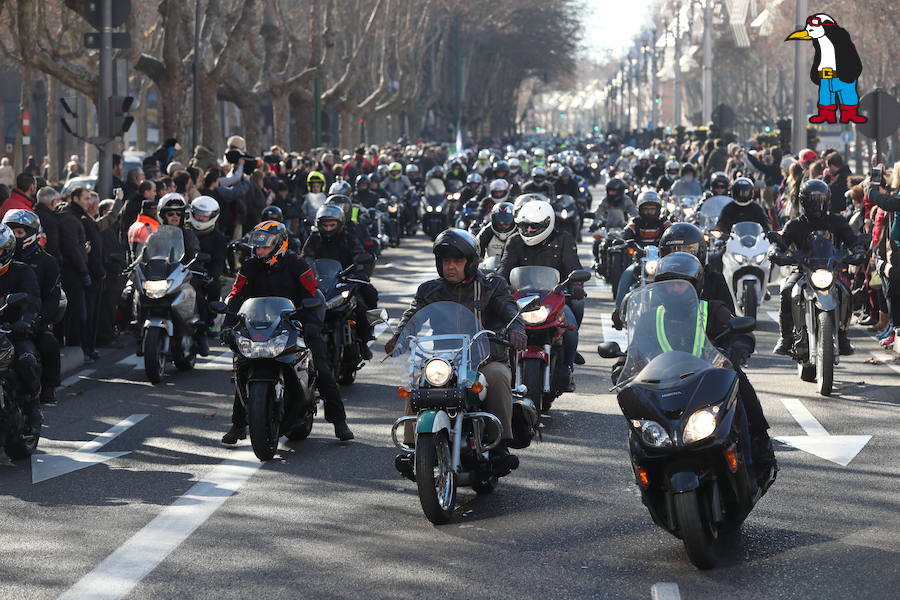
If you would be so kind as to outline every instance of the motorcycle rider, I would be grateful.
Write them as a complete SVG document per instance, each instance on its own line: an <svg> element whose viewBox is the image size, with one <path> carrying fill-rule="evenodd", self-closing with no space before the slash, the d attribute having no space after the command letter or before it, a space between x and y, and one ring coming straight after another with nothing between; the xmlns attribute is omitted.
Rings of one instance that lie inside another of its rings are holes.
<svg viewBox="0 0 900 600"><path fill-rule="evenodd" d="M574 179L572 169L568 167L561 167L558 172L558 177L554 184L554 190L557 196L560 195L570 195L573 199L580 197L578 182Z"/></svg>
<svg viewBox="0 0 900 600"><path fill-rule="evenodd" d="M532 193L541 194L549 198L554 198L556 195L554 185L547 180L547 171L545 167L540 165L534 167L531 172L532 179L522 186L522 194Z"/></svg>
<svg viewBox="0 0 900 600"><path fill-rule="evenodd" d="M734 224L742 222L757 222L765 231L769 231L770 227L768 216L761 205L753 201L754 184L749 178L739 177L732 183L731 190L732 202L724 206L720 214L714 229L721 231L724 237L728 237Z"/></svg>
<svg viewBox="0 0 900 600"><path fill-rule="evenodd" d="M634 217L622 233L622 240L627 241L633 240L643 247L649 245L658 245L661 237L670 224L668 220L664 220L661 216L662 204L658 194L653 191L645 191L640 194L637 204L638 216ZM622 301L635 282L636 278L635 272L639 264L632 264L623 271L616 293L615 307L621 310Z"/></svg>
<svg viewBox="0 0 900 600"><path fill-rule="evenodd" d="M315 221L315 217L318 210L326 202L326 196L324 190L326 181L325 176L320 171L311 171L307 177L307 184L308 192L305 196L300 209L303 223L307 228Z"/></svg>
<svg viewBox="0 0 900 600"><path fill-rule="evenodd" d="M486 219L496 205L505 202L509 202L513 196L512 188L507 180L500 178L492 180L488 188L488 193L483 199L479 207L479 211L483 219Z"/></svg>
<svg viewBox="0 0 900 600"><path fill-rule="evenodd" d="M490 214L490 226L482 228L478 236L478 241L482 259L487 257L496 256L502 259L505 249L506 242L515 230L514 205L509 202L500 202L493 207Z"/></svg>
<svg viewBox="0 0 900 600"><path fill-rule="evenodd" d="M696 178L696 169L693 164L688 162L683 165L681 169L681 177L673 183L670 189L670 194L672 197L685 196L694 196L698 197L702 196L703 192L702 186Z"/></svg>
<svg viewBox="0 0 900 600"><path fill-rule="evenodd" d="M623 228L628 225L629 219L638 216L638 211L633 202L626 192L627 187L624 181L618 178L611 178L606 185L606 195L597 210L594 223L588 228L592 233L601 227L616 228Z"/></svg>
<svg viewBox="0 0 900 600"><path fill-rule="evenodd" d="M422 181L420 169L418 165L414 163L409 163L406 167L405 173L413 188L418 188Z"/></svg>
<svg viewBox="0 0 900 600"><path fill-rule="evenodd" d="M140 254L150 235L156 231L160 227L159 216L157 210L158 203L156 197L152 198L143 198L141 205L141 212L136 219L129 227L126 234L129 247L130 257L133 262Z"/></svg>
<svg viewBox="0 0 900 600"><path fill-rule="evenodd" d="M33 212L23 209L14 209L7 212L1 222L10 228L17 239L15 259L31 267L36 277L40 293L41 307L39 315L34 320L34 343L40 356L41 370L40 404L55 402L55 389L60 383L60 374L61 366L59 341L50 329L58 315L61 298L60 270L58 261L43 249L38 241L41 230L40 218Z"/></svg>
<svg viewBox="0 0 900 600"><path fill-rule="evenodd" d="M678 161L672 160L665 163L665 174L660 176L656 183L657 191L660 192L665 192L669 191L679 176L680 165L679 165Z"/></svg>
<svg viewBox="0 0 900 600"><path fill-rule="evenodd" d="M454 157L450 162L449 167L444 175L445 179L445 183L449 184L450 180L454 179L460 182L461 185L464 185L467 175L467 171L462 159L458 157Z"/></svg>
<svg viewBox="0 0 900 600"><path fill-rule="evenodd" d="M467 201L472 200L481 201L486 195L485 188L483 184L483 176L477 172L472 172L467 177L465 187L461 190L460 197L460 206L464 206Z"/></svg>
<svg viewBox="0 0 900 600"><path fill-rule="evenodd" d="M692 286L701 300L698 307L700 314L688 315L688 322L685 327L675 327L670 320L661 332L657 325L657 338L664 336L668 339L677 339L679 331L683 333L696 331L696 320L700 319L706 323L705 336L728 357L737 375L739 397L747 418L751 441L751 454L753 462L761 467L757 473L761 475L777 462L768 432L769 426L754 388L740 366L755 350L755 337L751 334L730 334L730 321L735 315L725 304L717 300L703 298L704 280L704 268L695 256L686 252L673 252L660 260L655 282L681 280ZM678 315L668 314L666 316L678 319ZM622 360L613 370L621 368ZM650 315L653 319L659 316Z"/></svg>
<svg viewBox="0 0 900 600"><path fill-rule="evenodd" d="M364 248L357 237L345 228L345 218L341 205L330 203L319 209L316 219L316 227L304 245L300 256L311 263L317 259L332 259L341 263L342 268L346 269L354 264L355 257L365 252ZM377 290L369 284L358 286L359 295L356 312L356 329L358 336L360 354L367 361L373 357L367 343L373 339L371 326L366 316L367 308L377 308ZM353 277L360 279L369 279L361 268Z"/></svg>
<svg viewBox="0 0 900 600"><path fill-rule="evenodd" d="M650 150L644 150L639 153L638 161L631 170L635 180L639 183L643 183L649 179L648 175L651 165L651 158L652 154Z"/></svg>
<svg viewBox="0 0 900 600"><path fill-rule="evenodd" d="M171 192L160 198L157 209L161 224L175 227L181 230L184 244L184 256L182 259L182 264L186 264L192 260L199 252L199 240L194 232L184 228L185 222L184 216L187 210L187 204L182 195L176 192Z"/></svg>
<svg viewBox="0 0 900 600"><path fill-rule="evenodd" d="M15 293L24 293L28 296L23 304L16 307L10 307L3 316L10 324L9 340L13 344L15 355L13 369L18 378L18 401L28 419L31 432L36 435L41 431L42 417L39 402L39 395L41 391L41 366L34 340L34 325L41 311L41 294L37 277L31 267L24 263L14 260L17 246L17 238L9 226L0 223L0 296Z"/></svg>
<svg viewBox="0 0 900 600"><path fill-rule="evenodd" d="M288 239L287 229L283 224L273 221L265 221L256 226L250 236L250 243L255 255L242 264L227 301L230 314L226 315L221 335L222 342L229 347L233 347L234 337L233 327L238 322L235 314L246 299L267 296L280 296L290 298L296 306L301 306L304 299L317 297L316 277L309 265L305 260L287 249ZM333 424L336 437L342 441L352 440L354 436L347 424L344 405L328 359L321 331L324 312L321 308L317 310L303 310L300 315L305 343L311 354L317 375L316 386L324 403L325 420ZM232 426L222 439L224 444L235 444L247 436L247 423L245 410L235 392L232 416Z"/></svg>
<svg viewBox="0 0 900 600"><path fill-rule="evenodd" d="M515 157L509 159L509 172L506 178L511 184L520 185L525 179L525 175L522 169L520 159Z"/></svg>
<svg viewBox="0 0 900 600"><path fill-rule="evenodd" d="M807 251L810 235L816 231L827 231L835 246L842 245L855 254L865 250L843 215L830 212L830 188L824 181L817 179L809 179L801 185L799 192L800 216L787 222L778 236L773 236L768 258L776 265L786 265L785 253L791 248L801 251ZM795 269L783 280L780 291L781 296L779 317L780 335L773 352L782 355L791 355L794 337L794 323L791 305L791 296L793 288L802 275L799 269ZM846 314L840 316L840 322L838 330L838 347L840 355L850 355L855 351L847 336L850 314L851 310L845 310ZM842 302L843 307L850 308L848 302Z"/></svg>
<svg viewBox="0 0 900 600"><path fill-rule="evenodd" d="M581 156L576 156L573 161L571 167L574 175L583 178L588 186L595 184L595 179L593 174L587 165L585 159Z"/></svg>
<svg viewBox="0 0 900 600"><path fill-rule="evenodd" d="M508 281L513 268L520 266L547 266L558 270L560 282L565 280L573 270L582 269L574 237L566 231L555 230L555 212L551 204L543 200L534 200L522 205L515 217L517 233L509 237L497 272ZM568 326L563 334L564 362L569 371L569 384L566 391L574 391L574 365L577 359L579 364L583 364L583 358L578 357L578 327L583 315L586 293L581 283L569 283L569 293L564 311Z"/></svg>
<svg viewBox="0 0 900 600"><path fill-rule="evenodd" d="M214 316L209 309L209 303L220 300L222 292L221 285L221 277L225 270L228 242L224 235L216 226L220 211L219 203L213 198L208 196L200 196L191 202L189 211L188 226L198 239L199 253L209 255L207 260L196 263L207 275L207 280L203 281L197 276L190 281L197 291L197 306L199 319L197 335L198 353L202 356L207 356L209 352L207 333L214 325ZM262 213L265 221L265 211L269 209L280 211L277 207L267 207Z"/></svg>
<svg viewBox="0 0 900 600"><path fill-rule="evenodd" d="M484 175L486 171L490 168L490 164L491 154L490 150L485 148L479 151L477 157L473 170L480 175Z"/></svg>
<svg viewBox="0 0 900 600"><path fill-rule="evenodd" d="M359 204L367 209L374 208L380 198L380 196L370 191L370 176L363 174L356 177L355 186L355 191L351 198L352 202Z"/></svg>
<svg viewBox="0 0 900 600"><path fill-rule="evenodd" d="M517 317L517 306L506 281L497 276L484 274L477 269L480 252L477 240L467 232L452 228L439 233L432 246L439 278L420 284L410 306L404 313L394 335L385 345L385 352L391 354L395 350L399 334L412 316L423 307L434 302L450 301L459 303L475 312L483 327L498 333L512 321L506 333L508 340L517 351L527 348L527 338L523 325ZM502 442L490 452L492 474L498 477L506 475L519 466L519 459L508 452L508 442L513 439L511 424L512 416L511 372L508 362L508 350L492 342L489 360L478 368L487 381L487 394L483 409L495 415L502 422ZM406 477L413 479L413 456L401 452L395 459L396 469ZM413 445L413 429L411 425L404 430L404 442ZM407 400L406 414L411 414L411 408Z"/></svg>
<svg viewBox="0 0 900 600"><path fill-rule="evenodd" d="M703 194L703 200L713 196L721 196L728 195L729 188L731 184L730 180L726 173L718 171L713 173L710 179L710 189Z"/></svg>

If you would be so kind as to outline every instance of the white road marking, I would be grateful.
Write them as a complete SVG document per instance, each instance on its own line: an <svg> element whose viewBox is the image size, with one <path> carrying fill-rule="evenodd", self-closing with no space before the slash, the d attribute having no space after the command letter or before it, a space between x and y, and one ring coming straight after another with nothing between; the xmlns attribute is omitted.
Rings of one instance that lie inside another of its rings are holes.
<svg viewBox="0 0 900 600"><path fill-rule="evenodd" d="M129 454L129 451L100 453L96 451L148 416L147 414L134 414L125 419L84 445L75 452L63 454L32 454L32 480L34 484L119 457Z"/></svg>
<svg viewBox="0 0 900 600"><path fill-rule="evenodd" d="M72 375L61 381L60 387L67 387L72 385L84 379L90 378L96 371L92 369L84 369Z"/></svg>
<svg viewBox="0 0 900 600"><path fill-rule="evenodd" d="M806 436L779 436L774 439L803 451L843 466L847 466L858 454L873 436L869 435L830 435L798 398L781 398L782 402L801 427L806 432Z"/></svg>
<svg viewBox="0 0 900 600"><path fill-rule="evenodd" d="M780 321L780 316L778 312L772 311L766 311L766 313L774 322L779 323Z"/></svg>
<svg viewBox="0 0 900 600"><path fill-rule="evenodd" d="M651 596L652 600L680 600L681 598L678 585L675 583L659 582L661 583L656 583L651 586Z"/></svg>
<svg viewBox="0 0 900 600"><path fill-rule="evenodd" d="M601 313L601 322L603 333L603 342L617 342L622 350L626 349L628 345L627 331L623 330L616 330L613 326L611 318L611 313Z"/></svg>
<svg viewBox="0 0 900 600"><path fill-rule="evenodd" d="M116 362L117 365L124 366L137 367L143 365L143 357L138 357L136 354L132 354Z"/></svg>
<svg viewBox="0 0 900 600"><path fill-rule="evenodd" d="M872 352L871 355L878 360L887 367L891 369L896 373L900 374L900 364L895 363L894 361L898 356L885 352Z"/></svg>
<svg viewBox="0 0 900 600"><path fill-rule="evenodd" d="M240 451L241 458L227 460L216 467L203 479L198 482L154 519L117 549L95 568L59 597L59 600L117 600L128 595L139 582L151 572L201 525L264 464L255 458L250 451Z"/></svg>

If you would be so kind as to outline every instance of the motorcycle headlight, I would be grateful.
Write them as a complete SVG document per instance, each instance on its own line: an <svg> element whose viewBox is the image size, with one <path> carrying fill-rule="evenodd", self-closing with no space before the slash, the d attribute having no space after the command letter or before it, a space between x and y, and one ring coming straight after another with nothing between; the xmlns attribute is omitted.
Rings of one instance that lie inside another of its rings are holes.
<svg viewBox="0 0 900 600"><path fill-rule="evenodd" d="M832 285L834 277L832 272L824 269L816 269L810 277L810 281L815 288L822 289L827 289Z"/></svg>
<svg viewBox="0 0 900 600"><path fill-rule="evenodd" d="M564 209L563 209L560 214L560 218L563 220L564 220L568 219L569 215L569 214L568 210Z"/></svg>
<svg viewBox="0 0 900 600"><path fill-rule="evenodd" d="M740 254L733 254L734 258L736 262L740 265L746 264L748 261L748 257L745 256Z"/></svg>
<svg viewBox="0 0 900 600"><path fill-rule="evenodd" d="M166 295L169 288L169 280L146 280L143 285L143 290L148 297L152 299L159 299Z"/></svg>
<svg viewBox="0 0 900 600"><path fill-rule="evenodd" d="M672 442L664 427L652 420L634 420L630 422L640 436L642 441L647 445L658 448L671 446Z"/></svg>
<svg viewBox="0 0 900 600"><path fill-rule="evenodd" d="M439 205L433 209L437 212L442 212L443 205Z"/></svg>
<svg viewBox="0 0 900 600"><path fill-rule="evenodd" d="M655 276L658 266L658 261L654 259L654 260L647 260L644 266L644 271L646 275L651 276Z"/></svg>
<svg viewBox="0 0 900 600"><path fill-rule="evenodd" d="M683 210L682 208L685 219L690 218L694 213L694 208L689 207L684 207Z"/></svg>
<svg viewBox="0 0 900 600"><path fill-rule="evenodd" d="M549 317L549 310L546 306L542 306L535 310L534 310L521 313L521 317L526 323L534 325L543 323Z"/></svg>
<svg viewBox="0 0 900 600"><path fill-rule="evenodd" d="M719 411L719 406L714 406L698 410L691 415L685 426L682 439L685 444L690 444L694 442L699 441L713 434L717 424L717 420L716 416Z"/></svg>
<svg viewBox="0 0 900 600"><path fill-rule="evenodd" d="M766 258L766 253L762 253L757 255L753 258L754 263L758 265L762 263Z"/></svg>
<svg viewBox="0 0 900 600"><path fill-rule="evenodd" d="M257 342L241 335L237 341L238 350L245 358L274 358L281 354L286 348L289 338L289 334L285 332L277 336L268 340Z"/></svg>
<svg viewBox="0 0 900 600"><path fill-rule="evenodd" d="M453 369L450 363L443 359L432 359L427 362L423 370L426 381L431 385L435 387L441 387L447 384L453 375Z"/></svg>
<svg viewBox="0 0 900 600"><path fill-rule="evenodd" d="M427 205L426 208L426 212L432 212L435 210L434 206L430 205Z"/></svg>
<svg viewBox="0 0 900 600"><path fill-rule="evenodd" d="M388 208L388 212L392 213L396 213L398 209L397 206L398 205L389 205Z"/></svg>

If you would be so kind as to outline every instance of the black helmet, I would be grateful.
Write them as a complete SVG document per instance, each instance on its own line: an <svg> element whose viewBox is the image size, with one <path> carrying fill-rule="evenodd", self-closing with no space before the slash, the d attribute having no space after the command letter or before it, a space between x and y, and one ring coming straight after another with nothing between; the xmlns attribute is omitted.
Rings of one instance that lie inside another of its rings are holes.
<svg viewBox="0 0 900 600"><path fill-rule="evenodd" d="M355 188L358 192L360 185L364 185L369 186L370 182L369 176L365 174L361 174L356 177L355 182Z"/></svg>
<svg viewBox="0 0 900 600"><path fill-rule="evenodd" d="M18 239L18 246L20 250L25 250L32 247L36 243L41 232L41 223L39 218L36 213L26 209L14 209L8 211L2 219L2 223L12 229L17 228L21 229L25 231L25 236Z"/></svg>
<svg viewBox="0 0 900 600"><path fill-rule="evenodd" d="M731 182L726 173L720 171L712 174L710 181L710 190L716 195L723 195L727 192ZM722 188L721 192L717 193L714 188L718 188Z"/></svg>
<svg viewBox="0 0 900 600"><path fill-rule="evenodd" d="M656 206L656 218L660 216L662 208L662 203L657 192L650 190L643 192L638 196L637 203L637 208L639 215L643 216L642 213L642 209L651 206Z"/></svg>
<svg viewBox="0 0 900 600"><path fill-rule="evenodd" d="M499 160L493 168L493 172L495 177L503 177L509 172L510 168L508 162L504 160ZM498 172L503 172L503 175L499 175Z"/></svg>
<svg viewBox="0 0 900 600"><path fill-rule="evenodd" d="M752 201L754 186L753 182L749 178L743 177L738 177L733 183L731 187L731 195L734 201L741 206L748 206Z"/></svg>
<svg viewBox="0 0 900 600"><path fill-rule="evenodd" d="M830 189L826 183L819 179L811 179L803 183L799 191L799 198L802 214L809 217L822 217L827 213L830 206Z"/></svg>
<svg viewBox="0 0 900 600"><path fill-rule="evenodd" d="M316 213L316 225L319 233L323 238L327 239L341 232L344 226L345 218L342 208L336 204L326 204L319 208ZM337 221L337 227L328 231L322 227L322 221L331 220Z"/></svg>
<svg viewBox="0 0 900 600"><path fill-rule="evenodd" d="M681 176L684 176L689 170L692 174L696 175L696 169L692 163L688 162L685 162L681 168Z"/></svg>
<svg viewBox="0 0 900 600"><path fill-rule="evenodd" d="M622 179L618 178L612 178L607 182L606 187L606 192L608 196L614 196L622 194L626 188L626 184Z"/></svg>
<svg viewBox="0 0 900 600"><path fill-rule="evenodd" d="M515 230L514 205L509 202L501 202L494 206L491 212L491 227L495 235L501 240L505 241Z"/></svg>
<svg viewBox="0 0 900 600"><path fill-rule="evenodd" d="M284 224L276 221L263 221L256 226L249 236L248 242L251 248L266 247L273 246L273 250L266 256L258 258L264 261L266 265L273 266L278 262L279 258L286 253L288 244L288 232Z"/></svg>
<svg viewBox="0 0 900 600"><path fill-rule="evenodd" d="M467 279L475 276L480 256L480 250L478 240L469 233L460 229L451 228L445 230L437 236L433 244L433 252L435 256L436 268L439 276L443 277L442 259L447 258L466 258L465 274Z"/></svg>
<svg viewBox="0 0 900 600"><path fill-rule="evenodd" d="M265 221L270 220L272 221L283 222L284 218L282 210L278 206L270 205L263 209L260 216L261 220Z"/></svg>
<svg viewBox="0 0 900 600"><path fill-rule="evenodd" d="M329 196L326 200L326 205L337 205L342 211L342 222L346 224L350 219L352 208L352 201L348 196L339 194ZM317 214L317 220L318 218L318 212Z"/></svg>
<svg viewBox="0 0 900 600"><path fill-rule="evenodd" d="M0 224L0 276L4 275L8 270L11 263L13 262L17 245L17 239L9 226L4 224Z"/></svg>
<svg viewBox="0 0 900 600"><path fill-rule="evenodd" d="M657 265L657 271L654 282L678 279L689 281L694 287L699 297L703 286L704 269L701 263L695 255L684 252L674 252L660 259Z"/></svg>
<svg viewBox="0 0 900 600"><path fill-rule="evenodd" d="M707 248L703 233L696 225L684 222L679 222L673 224L664 231L659 241L659 253L663 257L676 252L687 252L697 257L701 264L705 264Z"/></svg>

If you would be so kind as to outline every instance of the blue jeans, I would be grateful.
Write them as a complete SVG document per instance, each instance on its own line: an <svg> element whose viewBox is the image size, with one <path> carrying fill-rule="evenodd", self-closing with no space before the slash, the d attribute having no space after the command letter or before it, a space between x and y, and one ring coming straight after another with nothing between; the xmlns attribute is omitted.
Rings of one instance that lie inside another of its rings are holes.
<svg viewBox="0 0 900 600"><path fill-rule="evenodd" d="M637 265L633 264L624 270L620 278L615 298L615 307L621 310L622 302L636 280L635 271Z"/></svg>
<svg viewBox="0 0 900 600"><path fill-rule="evenodd" d="M851 106L859 104L859 99L856 87L856 80L846 83L835 77L831 79L820 79L819 88L818 104L824 106L831 106L836 104Z"/></svg>

